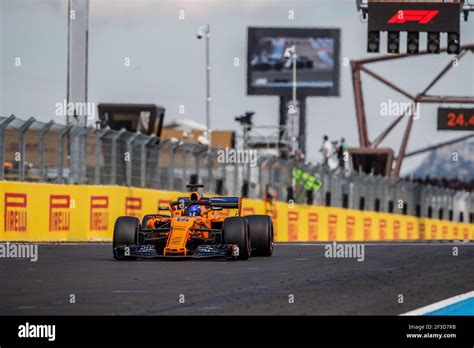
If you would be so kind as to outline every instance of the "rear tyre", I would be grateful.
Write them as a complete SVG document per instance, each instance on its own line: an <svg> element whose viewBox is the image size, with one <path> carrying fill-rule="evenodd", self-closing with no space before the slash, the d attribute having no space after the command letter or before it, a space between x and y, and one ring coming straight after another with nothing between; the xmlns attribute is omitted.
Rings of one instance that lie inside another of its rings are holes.
<svg viewBox="0 0 474 348"><path fill-rule="evenodd" d="M126 216L121 217L117 218L114 228L113 243L113 252L114 258L119 259L134 259L126 256L120 253L116 253L116 247L126 247L131 245L136 244L137 236L140 222L138 218Z"/></svg>
<svg viewBox="0 0 474 348"><path fill-rule="evenodd" d="M246 260L250 257L251 249L250 235L249 231L249 227L248 223L246 219L242 217L230 217L224 220L223 227L223 244L236 244L239 249L239 253L238 260Z"/></svg>
<svg viewBox="0 0 474 348"><path fill-rule="evenodd" d="M244 217L248 220L250 232L250 237L252 249L252 256L263 256L268 257L272 255L274 246L274 242L273 223L270 217L266 215L252 215Z"/></svg>

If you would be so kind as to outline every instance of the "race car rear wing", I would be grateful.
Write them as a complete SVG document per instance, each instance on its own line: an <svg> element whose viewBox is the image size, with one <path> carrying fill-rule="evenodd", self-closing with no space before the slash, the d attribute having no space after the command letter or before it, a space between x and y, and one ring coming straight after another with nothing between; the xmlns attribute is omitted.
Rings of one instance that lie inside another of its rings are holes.
<svg viewBox="0 0 474 348"><path fill-rule="evenodd" d="M212 197L210 198L206 197L202 197L201 202L203 201L207 204L211 204L212 206L217 208L221 207L224 209L239 209L241 202L240 197ZM177 205L181 202L185 203L189 203L191 202L196 203L199 201L192 201L187 197L179 197L177 200L172 202L171 205Z"/></svg>
<svg viewBox="0 0 474 348"><path fill-rule="evenodd" d="M239 209L240 207L240 198L238 197L213 197L209 199L209 200L214 207L221 207L224 209Z"/></svg>

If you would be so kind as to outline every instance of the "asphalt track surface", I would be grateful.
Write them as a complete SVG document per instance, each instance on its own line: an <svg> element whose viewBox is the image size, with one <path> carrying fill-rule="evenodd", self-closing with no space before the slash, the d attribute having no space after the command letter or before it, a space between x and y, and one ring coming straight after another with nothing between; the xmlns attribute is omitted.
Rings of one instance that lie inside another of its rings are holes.
<svg viewBox="0 0 474 348"><path fill-rule="evenodd" d="M474 243L432 243L398 244L365 244L365 261L359 262L354 259L328 258L324 256L324 244L298 245L278 244L272 258L254 258L247 261L203 260L158 260L116 261L111 258L111 244L63 245L39 245L39 258L37 262L21 259L0 259L0 315L84 315L88 314L155 315L215 314L234 315L280 314L285 315L313 314L318 315L397 315L474 289ZM75 304L70 303L70 294L75 294ZM453 256L454 246L458 247L459 255ZM289 303L289 294L294 295L294 303ZM184 303L179 302L180 293L184 295ZM398 302L399 294L403 295L403 303Z"/></svg>

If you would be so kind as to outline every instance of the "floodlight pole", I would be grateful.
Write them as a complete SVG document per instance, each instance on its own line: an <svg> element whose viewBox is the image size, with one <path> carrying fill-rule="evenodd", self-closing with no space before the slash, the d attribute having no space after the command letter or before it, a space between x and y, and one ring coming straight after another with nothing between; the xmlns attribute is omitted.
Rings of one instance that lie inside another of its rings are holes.
<svg viewBox="0 0 474 348"><path fill-rule="evenodd" d="M210 27L208 24L205 31L206 45L206 121L207 133L209 144L209 152L211 145L211 122L210 118L211 108L210 83L210 72L211 68L210 63Z"/></svg>
<svg viewBox="0 0 474 348"><path fill-rule="evenodd" d="M210 24L199 28L197 38L200 39L205 36L205 47L206 81L206 139L208 143L207 146L207 161L208 181L212 176L212 161L211 154L212 150L211 119L211 106L210 83L210 72L211 68L210 63Z"/></svg>
<svg viewBox="0 0 474 348"><path fill-rule="evenodd" d="M211 159L212 146L211 139L212 141L211 128L211 122L210 118L211 108L210 83L210 72L211 68L210 63L210 27L208 24L205 31L206 45L206 119L207 135L208 145L207 149L208 153L207 159L208 163L207 165L208 173L208 181L210 181L212 176L212 157Z"/></svg>
<svg viewBox="0 0 474 348"><path fill-rule="evenodd" d="M296 64L297 56L295 50L292 55L292 65L293 63L292 70L293 75L292 86L292 100L294 107L296 104L296 89L297 85L296 76Z"/></svg>
<svg viewBox="0 0 474 348"><path fill-rule="evenodd" d="M292 56L291 54L292 62L292 106L293 104L291 119L292 124L291 145L291 153L294 155L296 152L296 106L297 108L296 100L297 78L296 73L297 69L296 68L297 58L296 49L294 45L292 48Z"/></svg>

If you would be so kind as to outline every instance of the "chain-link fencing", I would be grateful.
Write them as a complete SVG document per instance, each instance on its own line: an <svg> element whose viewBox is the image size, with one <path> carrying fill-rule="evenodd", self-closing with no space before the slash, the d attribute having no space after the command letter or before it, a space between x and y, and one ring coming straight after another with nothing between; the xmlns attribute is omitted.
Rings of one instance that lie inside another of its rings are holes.
<svg viewBox="0 0 474 348"><path fill-rule="evenodd" d="M260 153L254 162L223 156L224 149L209 147L196 142L185 142L179 139L164 139L124 130L100 129L60 125L52 121L47 123L37 121L33 118L22 120L13 115L9 117L0 117L0 159L3 166L0 172L0 180L78 184L118 185L168 190L185 191L188 183L204 183L206 191L216 194L241 196L251 198L270 198L282 201L394 213L459 221L474 222L474 195L469 192L419 184L401 179L363 174L344 170L330 170L320 165L308 164L293 158L285 159ZM295 168L323 182L319 191L295 179Z"/></svg>

